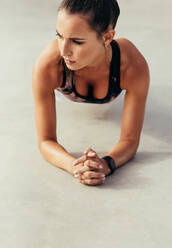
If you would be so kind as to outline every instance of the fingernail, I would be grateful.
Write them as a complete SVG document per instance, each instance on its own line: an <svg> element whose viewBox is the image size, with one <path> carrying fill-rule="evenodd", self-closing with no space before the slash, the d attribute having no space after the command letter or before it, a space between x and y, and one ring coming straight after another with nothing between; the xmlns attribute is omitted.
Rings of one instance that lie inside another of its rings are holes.
<svg viewBox="0 0 172 248"><path fill-rule="evenodd" d="M75 174L74 177L77 178L78 176L78 174Z"/></svg>
<svg viewBox="0 0 172 248"><path fill-rule="evenodd" d="M101 177L105 177L105 174L102 174Z"/></svg>
<svg viewBox="0 0 172 248"><path fill-rule="evenodd" d="M75 171L72 173L76 174L79 172Z"/></svg>
<svg viewBox="0 0 172 248"><path fill-rule="evenodd" d="M96 152L90 152L87 154L92 155L96 154L94 153Z"/></svg>
<svg viewBox="0 0 172 248"><path fill-rule="evenodd" d="M98 167L102 169L104 167L102 165L98 165L100 166Z"/></svg>

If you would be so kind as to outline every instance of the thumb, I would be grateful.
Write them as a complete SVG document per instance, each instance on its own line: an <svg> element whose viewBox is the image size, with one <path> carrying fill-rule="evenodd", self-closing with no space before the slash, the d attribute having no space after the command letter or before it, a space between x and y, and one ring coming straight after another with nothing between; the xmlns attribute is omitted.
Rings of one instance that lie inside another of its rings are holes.
<svg viewBox="0 0 172 248"><path fill-rule="evenodd" d="M96 157L96 153L93 149L89 148L87 148L84 153L84 155L91 157Z"/></svg>

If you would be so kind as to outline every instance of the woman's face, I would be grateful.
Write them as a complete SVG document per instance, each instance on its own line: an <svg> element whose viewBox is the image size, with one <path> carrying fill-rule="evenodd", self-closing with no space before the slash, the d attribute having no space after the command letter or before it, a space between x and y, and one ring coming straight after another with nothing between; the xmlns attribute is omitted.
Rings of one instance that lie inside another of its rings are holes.
<svg viewBox="0 0 172 248"><path fill-rule="evenodd" d="M59 10L57 17L57 28L56 26L58 44L61 56L66 59L76 62L70 64L65 61L68 68L72 70L77 70L81 69L85 67L88 69L93 69L97 66L104 56L105 53L104 50L103 42L97 39L96 32L93 30L91 30L86 20L80 15L76 14L72 15L68 13L64 10Z"/></svg>

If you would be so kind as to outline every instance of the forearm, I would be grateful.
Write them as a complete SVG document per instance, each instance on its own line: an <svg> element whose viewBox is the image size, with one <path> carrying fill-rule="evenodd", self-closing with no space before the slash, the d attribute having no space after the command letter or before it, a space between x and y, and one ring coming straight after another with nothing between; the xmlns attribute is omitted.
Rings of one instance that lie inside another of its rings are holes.
<svg viewBox="0 0 172 248"><path fill-rule="evenodd" d="M135 142L127 141L119 141L110 151L106 156L111 156L115 161L117 167L119 167L124 164L128 161L136 154L138 147L139 144L133 143Z"/></svg>
<svg viewBox="0 0 172 248"><path fill-rule="evenodd" d="M69 154L63 146L59 144L55 141L51 140L46 140L48 141L43 141L40 146L40 151L44 158L53 165L62 169L65 170L71 174L74 168L75 167L71 164L78 158L73 157L70 153Z"/></svg>

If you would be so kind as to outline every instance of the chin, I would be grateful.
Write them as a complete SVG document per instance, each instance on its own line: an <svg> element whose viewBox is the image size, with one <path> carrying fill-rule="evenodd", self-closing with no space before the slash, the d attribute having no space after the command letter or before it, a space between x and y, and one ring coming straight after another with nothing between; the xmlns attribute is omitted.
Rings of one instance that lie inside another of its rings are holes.
<svg viewBox="0 0 172 248"><path fill-rule="evenodd" d="M73 64L66 64L66 65L69 69L76 70L77 70L77 65L75 64L71 65Z"/></svg>
<svg viewBox="0 0 172 248"><path fill-rule="evenodd" d="M75 71L75 70L79 70L84 68L82 65L82 67L77 65L76 63L72 65L71 63L71 65L67 64L66 65L69 69Z"/></svg>

